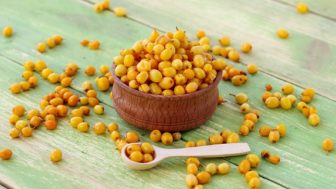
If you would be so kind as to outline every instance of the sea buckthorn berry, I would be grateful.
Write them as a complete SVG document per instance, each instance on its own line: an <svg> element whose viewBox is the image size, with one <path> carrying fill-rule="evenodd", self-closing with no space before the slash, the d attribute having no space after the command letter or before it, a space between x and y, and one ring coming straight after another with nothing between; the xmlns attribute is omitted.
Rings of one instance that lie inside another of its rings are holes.
<svg viewBox="0 0 336 189"><path fill-rule="evenodd" d="M312 98L308 96L301 96L301 101L308 103L311 102Z"/></svg>
<svg viewBox="0 0 336 189"><path fill-rule="evenodd" d="M248 100L248 96L244 93L238 93L235 95L235 99L237 104L242 105L242 104L247 102Z"/></svg>
<svg viewBox="0 0 336 189"><path fill-rule="evenodd" d="M102 12L104 9L103 4L101 3L96 3L94 6L94 10L98 13Z"/></svg>
<svg viewBox="0 0 336 189"><path fill-rule="evenodd" d="M138 133L134 132L127 132L126 135L125 139L127 143L134 143L139 141L139 137Z"/></svg>
<svg viewBox="0 0 336 189"><path fill-rule="evenodd" d="M278 98L276 97L271 96L273 97L268 97L265 102L266 106L271 109L278 108L280 104L280 102Z"/></svg>
<svg viewBox="0 0 336 189"><path fill-rule="evenodd" d="M106 127L104 123L103 122L99 122L94 125L94 130L97 135L100 135L105 134L106 130Z"/></svg>
<svg viewBox="0 0 336 189"><path fill-rule="evenodd" d="M249 189L259 189L260 187L260 178L256 177L252 178L251 179L248 183Z"/></svg>
<svg viewBox="0 0 336 189"><path fill-rule="evenodd" d="M329 138L327 138L323 140L322 145L323 151L324 149L327 153L328 152L332 151L334 146L333 141Z"/></svg>
<svg viewBox="0 0 336 189"><path fill-rule="evenodd" d="M231 61L238 62L239 62L240 57L239 53L235 50L233 50L228 53L228 57Z"/></svg>
<svg viewBox="0 0 336 189"><path fill-rule="evenodd" d="M30 119L34 116L40 116L40 112L36 109L31 109L27 114L26 116L28 120L29 119Z"/></svg>
<svg viewBox="0 0 336 189"><path fill-rule="evenodd" d="M12 128L9 133L9 134L12 139L17 138L19 137L20 131L20 130L16 128Z"/></svg>
<svg viewBox="0 0 336 189"><path fill-rule="evenodd" d="M90 113L90 108L87 106L81 106L79 109L81 110L83 115L88 116Z"/></svg>
<svg viewBox="0 0 336 189"><path fill-rule="evenodd" d="M180 140L182 138L182 134L179 132L175 132L171 135L173 135L173 140L176 141Z"/></svg>
<svg viewBox="0 0 336 189"><path fill-rule="evenodd" d="M159 82L159 86L163 89L168 89L172 88L172 87L174 84L174 80L170 77L163 77L163 79Z"/></svg>
<svg viewBox="0 0 336 189"><path fill-rule="evenodd" d="M277 143L278 142L280 138L280 134L278 130L274 129L270 131L268 138L271 143Z"/></svg>
<svg viewBox="0 0 336 189"><path fill-rule="evenodd" d="M233 132L232 132L227 136L226 143L238 143L240 140L240 138L238 134Z"/></svg>
<svg viewBox="0 0 336 189"><path fill-rule="evenodd" d="M97 86L100 91L107 91L110 87L110 83L107 77L99 77L96 81Z"/></svg>
<svg viewBox="0 0 336 189"><path fill-rule="evenodd" d="M258 175L257 171L249 171L245 174L245 178L248 183L252 178L259 178L259 173Z"/></svg>
<svg viewBox="0 0 336 189"><path fill-rule="evenodd" d="M189 163L188 165L187 163L187 173L190 174L196 175L198 172L198 166L197 165L193 163Z"/></svg>
<svg viewBox="0 0 336 189"><path fill-rule="evenodd" d="M187 93L191 93L196 91L198 88L198 84L195 82L191 82L187 84L185 88Z"/></svg>
<svg viewBox="0 0 336 189"><path fill-rule="evenodd" d="M293 106L295 104L297 99L295 95L290 94L290 95L287 96L287 97L290 101Z"/></svg>
<svg viewBox="0 0 336 189"><path fill-rule="evenodd" d="M207 172L211 174L211 175L215 175L217 172L217 165L213 163L210 163L206 165L205 170Z"/></svg>
<svg viewBox="0 0 336 189"><path fill-rule="evenodd" d="M161 137L161 142L166 145L169 145L173 143L173 138L172 134L168 132L164 132Z"/></svg>
<svg viewBox="0 0 336 189"><path fill-rule="evenodd" d="M47 46L50 48L54 48L56 46L55 41L52 37L50 38L48 38L46 42Z"/></svg>
<svg viewBox="0 0 336 189"><path fill-rule="evenodd" d="M40 72L44 69L48 67L47 66L46 63L42 60L38 60L35 64L34 69L36 70L34 71Z"/></svg>
<svg viewBox="0 0 336 189"><path fill-rule="evenodd" d="M153 158L152 154L144 154L143 158L143 162L145 163L153 161L154 158Z"/></svg>
<svg viewBox="0 0 336 189"><path fill-rule="evenodd" d="M296 8L297 12L301 14L304 14L308 12L309 10L308 5L306 3L300 2L298 4L297 2Z"/></svg>
<svg viewBox="0 0 336 189"><path fill-rule="evenodd" d="M230 165L227 163L222 163L218 165L217 168L217 173L220 174L224 175L225 174L229 173L231 168L230 169Z"/></svg>
<svg viewBox="0 0 336 189"><path fill-rule="evenodd" d="M250 130L248 126L244 125L242 125L241 127L240 125L239 134L241 134L243 136L247 136L248 135Z"/></svg>
<svg viewBox="0 0 336 189"><path fill-rule="evenodd" d="M228 36L224 36L219 39L219 43L224 46L229 46L231 42L230 38Z"/></svg>
<svg viewBox="0 0 336 189"><path fill-rule="evenodd" d="M248 113L250 110L250 105L247 103L243 103L240 107L240 111L243 113Z"/></svg>
<svg viewBox="0 0 336 189"><path fill-rule="evenodd" d="M89 48L95 50L100 48L100 42L97 40L93 40L95 41L90 41L88 45Z"/></svg>
<svg viewBox="0 0 336 189"><path fill-rule="evenodd" d="M96 69L92 66L88 66L85 70L85 74L88 76L92 76L95 75L96 71Z"/></svg>
<svg viewBox="0 0 336 189"><path fill-rule="evenodd" d="M141 144L141 148L142 152L146 154L150 154L154 153L154 149L152 145L150 143L146 142L145 142Z"/></svg>
<svg viewBox="0 0 336 189"><path fill-rule="evenodd" d="M138 151L135 151L131 153L129 157L132 161L138 162L142 162L143 160L143 156L142 152Z"/></svg>
<svg viewBox="0 0 336 189"><path fill-rule="evenodd" d="M38 81L37 77L33 76L28 79L28 83L29 83L31 88L34 88L38 85Z"/></svg>
<svg viewBox="0 0 336 189"><path fill-rule="evenodd" d="M24 115L26 111L24 107L25 106L20 105L16 105L15 108L14 106L12 110L13 114L14 114L20 117Z"/></svg>
<svg viewBox="0 0 336 189"><path fill-rule="evenodd" d="M150 136L150 138L153 142L157 142L161 141L161 132L158 130L155 130L151 131L149 138Z"/></svg>
<svg viewBox="0 0 336 189"><path fill-rule="evenodd" d="M78 125L84 121L82 117L72 117L70 120L70 124L73 128L77 128Z"/></svg>
<svg viewBox="0 0 336 189"><path fill-rule="evenodd" d="M250 172L251 167L250 162L247 160L245 159L243 160L239 163L238 168L237 166L239 172L242 174L244 174L248 172L249 170Z"/></svg>
<svg viewBox="0 0 336 189"><path fill-rule="evenodd" d="M41 75L43 79L48 79L48 76L54 72L49 68L46 68L41 71Z"/></svg>
<svg viewBox="0 0 336 189"><path fill-rule="evenodd" d="M29 123L30 127L35 128L39 127L41 125L42 119L38 116L33 116L29 121Z"/></svg>
<svg viewBox="0 0 336 189"><path fill-rule="evenodd" d="M48 75L48 81L53 84L54 84L60 81L60 79L59 75L55 73L52 73Z"/></svg>
<svg viewBox="0 0 336 189"><path fill-rule="evenodd" d="M30 71L34 71L34 66L35 68L34 62L32 60L28 60L26 61L25 61L23 65L25 69L26 70Z"/></svg>
<svg viewBox="0 0 336 189"><path fill-rule="evenodd" d="M27 80L35 74L33 72L29 70L25 70L22 74L22 76L25 80L29 81Z"/></svg>
<svg viewBox="0 0 336 189"><path fill-rule="evenodd" d="M64 38L60 35L53 35L52 38L53 38L56 45L58 45L62 43L63 39Z"/></svg>
<svg viewBox="0 0 336 189"><path fill-rule="evenodd" d="M260 161L259 157L255 154L248 154L246 157L246 158L250 163L251 167L257 167L259 165Z"/></svg>
<svg viewBox="0 0 336 189"><path fill-rule="evenodd" d="M265 90L268 91L272 91L272 87L273 88L271 84L266 84L265 86Z"/></svg>
<svg viewBox="0 0 336 189"><path fill-rule="evenodd" d="M187 141L185 144L185 148L194 147L196 146L196 143L193 141Z"/></svg>
<svg viewBox="0 0 336 189"><path fill-rule="evenodd" d="M311 88L308 88L304 89L304 91L300 94L303 96L307 96L311 98L314 98L316 91L315 93L315 89Z"/></svg>
<svg viewBox="0 0 336 189"><path fill-rule="evenodd" d="M82 122L77 125L77 129L81 132L88 132L89 130L89 124L86 122Z"/></svg>
<svg viewBox="0 0 336 189"><path fill-rule="evenodd" d="M30 85L27 81L24 81L20 82L20 83L22 91L26 91L30 89Z"/></svg>
<svg viewBox="0 0 336 189"><path fill-rule="evenodd" d="M83 46L87 46L88 45L90 41L86 39L84 39L80 41L80 44Z"/></svg>
<svg viewBox="0 0 336 189"><path fill-rule="evenodd" d="M50 160L55 163L61 161L62 159L62 151L60 149L56 149L52 151L50 155Z"/></svg>
<svg viewBox="0 0 336 189"><path fill-rule="evenodd" d="M44 126L49 130L53 130L57 128L57 124L56 120L48 120L44 122Z"/></svg>
<svg viewBox="0 0 336 189"><path fill-rule="evenodd" d="M279 164L280 162L280 157L277 155L270 155L267 159L270 163L275 164Z"/></svg>
<svg viewBox="0 0 336 189"><path fill-rule="evenodd" d="M98 115L103 115L104 113L104 107L101 105L98 105L94 106L94 112Z"/></svg>
<svg viewBox="0 0 336 189"><path fill-rule="evenodd" d="M247 72L251 74L254 74L258 72L258 68L256 64L248 64L247 67Z"/></svg>
<svg viewBox="0 0 336 189"><path fill-rule="evenodd" d="M196 32L196 37L199 39L206 36L206 33L204 31L200 30Z"/></svg>
<svg viewBox="0 0 336 189"><path fill-rule="evenodd" d="M245 53L249 53L252 49L252 45L249 43L243 43L241 46L241 51Z"/></svg>
<svg viewBox="0 0 336 189"><path fill-rule="evenodd" d="M45 52L47 47L45 43L38 43L36 49L38 52L43 53Z"/></svg>
<svg viewBox="0 0 336 189"><path fill-rule="evenodd" d="M247 126L251 132L252 129L253 130L255 123L253 121L249 120L244 120L242 124L243 125Z"/></svg>
<svg viewBox="0 0 336 189"><path fill-rule="evenodd" d="M0 151L0 158L3 160L8 160L12 157L12 153L13 154L11 150L7 148L3 149Z"/></svg>
<svg viewBox="0 0 336 189"><path fill-rule="evenodd" d="M287 97L282 97L280 101L280 105L283 109L288 110L292 108L292 104L291 100Z"/></svg>
<svg viewBox="0 0 336 189"><path fill-rule="evenodd" d="M9 88L12 94L17 94L21 92L21 85L19 83L15 83L11 85L10 88Z"/></svg>
<svg viewBox="0 0 336 189"><path fill-rule="evenodd" d="M28 126L28 122L25 120L18 120L15 124L15 128L16 128L21 131L23 128Z"/></svg>
<svg viewBox="0 0 336 189"><path fill-rule="evenodd" d="M223 141L223 137L219 134L214 134L210 136L209 139L209 143L212 144L221 144L225 141Z"/></svg>
<svg viewBox="0 0 336 189"><path fill-rule="evenodd" d="M297 109L301 111L304 109L302 108L306 108L309 106L304 102L300 101L297 105Z"/></svg>
<svg viewBox="0 0 336 189"><path fill-rule="evenodd" d="M193 188L198 185L198 181L197 177L193 174L188 174L185 179L186 184L188 188Z"/></svg>
<svg viewBox="0 0 336 189"><path fill-rule="evenodd" d="M279 38L286 39L288 38L289 34L287 30L283 28L281 28L277 30L277 35Z"/></svg>
<svg viewBox="0 0 336 189"><path fill-rule="evenodd" d="M219 105L224 103L225 101L224 102L224 97L222 96L218 96L218 99L217 104ZM201 84L200 88L202 86Z"/></svg>
<svg viewBox="0 0 336 189"><path fill-rule="evenodd" d="M110 137L113 141L117 141L117 140L121 139L121 136L119 132L117 131L112 131L110 135ZM126 144L126 141L125 142Z"/></svg>
<svg viewBox="0 0 336 189"><path fill-rule="evenodd" d="M286 95L292 94L294 91L294 86L291 84L287 83L283 85L282 88L282 92Z"/></svg>
<svg viewBox="0 0 336 189"><path fill-rule="evenodd" d="M136 81L141 84L147 83L145 82L148 80L149 76L148 72L144 71L140 72L136 77Z"/></svg>
<svg viewBox="0 0 336 189"><path fill-rule="evenodd" d="M271 132L272 128L268 126L262 126L259 130L259 132L260 136L264 137L268 137L270 132Z"/></svg>
<svg viewBox="0 0 336 189"><path fill-rule="evenodd" d="M32 128L30 127L25 127L21 130L22 136L27 137L31 137L32 135Z"/></svg>
<svg viewBox="0 0 336 189"><path fill-rule="evenodd" d="M101 74L106 75L104 74L110 73L110 69L108 65L101 65L99 69L101 73Z"/></svg>
<svg viewBox="0 0 336 189"><path fill-rule="evenodd" d="M204 146L208 145L206 140L202 139L201 140L197 140L196 142L196 146Z"/></svg>
<svg viewBox="0 0 336 189"><path fill-rule="evenodd" d="M6 37L11 37L13 34L13 28L10 26L6 26L5 28L4 26L3 32L3 36Z"/></svg>
<svg viewBox="0 0 336 189"><path fill-rule="evenodd" d="M286 135L286 126L283 124L278 124L278 126L277 124L275 128L278 132L279 131L280 136L283 137Z"/></svg>
<svg viewBox="0 0 336 189"><path fill-rule="evenodd" d="M79 108L75 109L74 108L71 112L71 115L74 117L83 117L83 110Z"/></svg>
<svg viewBox="0 0 336 189"><path fill-rule="evenodd" d="M308 120L309 124L315 127L319 125L320 122L320 118L318 114L314 113L312 114L310 114L308 118Z"/></svg>
<svg viewBox="0 0 336 189"><path fill-rule="evenodd" d="M127 146L126 150L126 154L129 155L134 152L137 151L141 152L141 148L139 144L129 144L131 145Z"/></svg>
<svg viewBox="0 0 336 189"><path fill-rule="evenodd" d="M196 176L198 181L198 183L203 184L205 184L209 182L211 178L211 177L210 173L209 173L205 171L201 171L203 172L199 172Z"/></svg>
<svg viewBox="0 0 336 189"><path fill-rule="evenodd" d="M257 114L256 114L252 112L245 114L245 120L250 120L255 123L258 122L258 118Z"/></svg>
<svg viewBox="0 0 336 189"><path fill-rule="evenodd" d="M116 7L113 9L113 13L114 12L116 16L121 17L122 17L126 16L127 12L127 10L125 8L121 7Z"/></svg>

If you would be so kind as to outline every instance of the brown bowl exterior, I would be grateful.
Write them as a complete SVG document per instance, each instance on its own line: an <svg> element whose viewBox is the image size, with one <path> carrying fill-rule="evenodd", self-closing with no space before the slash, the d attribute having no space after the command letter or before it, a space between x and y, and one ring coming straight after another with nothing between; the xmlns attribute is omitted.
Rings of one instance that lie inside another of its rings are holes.
<svg viewBox="0 0 336 189"><path fill-rule="evenodd" d="M197 127L208 120L212 115L216 108L218 100L218 90L217 86L221 79L222 72L219 71L214 82L206 88L189 94L168 96L156 95L139 91L131 88L121 81L114 73L114 69L112 69L112 74L114 78L113 90L112 88L114 106L119 115L127 122L139 128L149 130L156 130L171 132L184 131L192 129Z"/></svg>

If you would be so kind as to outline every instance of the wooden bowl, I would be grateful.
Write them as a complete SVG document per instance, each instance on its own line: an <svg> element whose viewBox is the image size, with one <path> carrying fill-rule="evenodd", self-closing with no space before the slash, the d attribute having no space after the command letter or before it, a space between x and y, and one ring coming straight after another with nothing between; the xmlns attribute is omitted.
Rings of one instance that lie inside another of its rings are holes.
<svg viewBox="0 0 336 189"><path fill-rule="evenodd" d="M114 73L114 66L112 67L112 74L114 79L113 90L112 88L114 106L119 115L127 122L141 129L152 130L156 129L162 131L173 132L190 130L199 126L211 117L216 108L218 100L218 90L217 86L221 79L222 71L219 71L216 78L213 83L206 88L189 94L168 96L156 95L139 91L131 88L120 80Z"/></svg>

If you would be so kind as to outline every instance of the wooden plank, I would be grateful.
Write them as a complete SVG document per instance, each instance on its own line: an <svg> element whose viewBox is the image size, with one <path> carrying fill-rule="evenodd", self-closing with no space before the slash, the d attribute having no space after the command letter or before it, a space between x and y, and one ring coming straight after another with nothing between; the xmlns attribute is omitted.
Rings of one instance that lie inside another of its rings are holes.
<svg viewBox="0 0 336 189"><path fill-rule="evenodd" d="M203 1L199 0L189 1L176 1L172 2L167 0L156 2L145 0L134 1L130 0L120 1L115 1L111 0L111 5L127 7L129 13L128 16L137 21L165 31L171 31L177 26L191 32L201 29L205 30L213 39L214 43L223 35L229 35L232 39L234 47L239 48L241 43L248 41L252 43L254 49L252 53L246 56L242 55L242 62L247 63L253 62L260 66L263 70L271 75L304 87L312 86L322 95L335 100L336 98L336 91L332 89L336 84L336 78L333 76L336 71L336 36L333 34L336 29L336 22L323 18L313 14L302 15L298 15L295 10L287 5L272 1L266 0L260 1L256 0L248 1L239 0L235 1ZM284 27L288 29L290 34L290 38L286 40L279 39L275 36L275 32L280 27ZM310 79L301 79L306 77L308 74ZM89 0L96 3L99 0Z"/></svg>
<svg viewBox="0 0 336 189"><path fill-rule="evenodd" d="M14 153L13 158L9 161L0 162L0 180L10 186L16 188L50 188L126 188L132 188L140 186L146 188L184 188L185 165L182 159L171 159L163 162L160 166L149 171L133 171L126 168L114 147L108 136L97 136L91 132L88 134L81 134L69 126L68 119L62 119L56 131L48 131L42 128L36 131L31 138L23 138L16 140L9 139L8 132L11 127L6 121L0 129L1 144L0 148L7 147L11 148ZM0 103L2 104L0 111L1 117L6 118L11 114L11 107L17 104L23 104L27 108L38 107L38 100L45 94L52 91L54 87L42 80L40 85L36 90L17 95L10 95L7 89L9 83L19 81L18 76L23 68L12 62L0 57L0 74L2 75L0 83L1 95ZM120 124L122 133L131 130L135 130L142 134L142 140L148 141L148 133L135 128L122 121L117 115L113 108L105 105L106 114L102 116L91 115L85 119L91 124L100 121L107 123L115 121ZM235 169L235 165L232 165L232 172L222 180L222 176L216 176L208 186L214 188L219 185L227 184L236 188L245 188L246 186L244 179ZM55 148L60 148L63 152L63 161L55 165L49 161L49 152ZM263 179L263 185L267 188L282 188L273 183ZM212 162L223 162L223 159L202 161L203 163ZM173 146L181 147L184 142L178 142Z"/></svg>
<svg viewBox="0 0 336 189"><path fill-rule="evenodd" d="M336 4L334 0L321 0L317 1L311 0L305 0L304 2L308 5L311 13L319 15L335 21L336 19ZM303 1L295 0L274 0L283 3L285 3L294 7L296 7L296 5L298 2L302 2Z"/></svg>
<svg viewBox="0 0 336 189"><path fill-rule="evenodd" d="M25 8L19 11L18 15L12 15L10 23L14 23L16 32L15 37L0 41L0 50L7 58L0 57L0 72L2 76L0 82L1 96L0 103L5 105L0 108L1 117L8 117L12 106L19 103L24 104L27 108L38 107L37 101L45 94L51 91L54 87L42 81L38 88L23 94L12 96L7 92L8 84L19 81L19 75L23 69L17 66L17 63L27 59L33 59L42 58L47 60L49 66L59 73L69 61L75 61L83 67L90 64L100 65L111 61L111 54L116 54L123 45L129 45L134 41L130 38L123 38L124 33L135 32L141 34L149 32L149 29L125 20L113 19L113 24L98 32L94 30L112 18L106 15L101 21L97 22L97 15L84 5L61 0L58 4L42 4L37 1L30 1ZM21 140L10 140L7 133L10 127L7 122L0 130L0 134L3 139L0 147L9 147L14 150L14 158L7 162L0 162L5 166L0 166L0 178L16 188L42 188L46 185L56 188L132 188L136 187L157 188L184 188L185 167L181 159L172 159L150 171L139 172L126 169L116 151L112 150L114 146L107 136L103 137L81 134L69 127L65 119L55 132L47 132L43 128L36 132L32 138ZM63 45L43 55L39 55L33 50L36 43L55 33L59 33L65 36L65 41ZM106 115L100 117L92 116L87 120L91 123L99 121L109 122L113 120L120 124L123 133L129 130L137 130L143 135L142 139L148 140L148 132L140 131L128 125L122 121L111 107L106 106ZM235 171L223 179L218 175L208 186L212 188L223 185L227 185L237 188L245 188L246 184L243 177ZM95 52L79 47L78 41L82 38L90 35L100 37L103 42L102 50ZM49 151L56 147L61 147L64 153L64 161L57 165L50 163L48 159ZM87 25L80 27L73 25L74 21L69 18L70 12L73 17L87 17ZM280 186L263 179L263 188L281 188ZM80 89L80 82L88 79L81 75L76 77L74 88ZM115 26L121 29L112 34L116 38L109 43L108 39L112 36L106 32L112 31ZM50 12L38 12L41 16L37 18L30 14L36 10L46 10ZM105 103L111 103L106 94L98 94ZM12 6L18 6L17 2L5 2ZM83 28L88 29L86 34L80 33ZM19 15L24 17L32 22L23 21ZM65 4L72 9L62 9ZM182 145L182 142L175 144L175 148ZM218 159L214 161L222 163L223 159ZM58 11L64 11L57 14L49 14ZM140 38L136 34L133 38ZM29 171L30 175L24 175ZM21 7L25 5L20 2ZM237 169L232 165L233 170ZM49 24L54 22L54 26ZM93 141L90 137L95 137Z"/></svg>

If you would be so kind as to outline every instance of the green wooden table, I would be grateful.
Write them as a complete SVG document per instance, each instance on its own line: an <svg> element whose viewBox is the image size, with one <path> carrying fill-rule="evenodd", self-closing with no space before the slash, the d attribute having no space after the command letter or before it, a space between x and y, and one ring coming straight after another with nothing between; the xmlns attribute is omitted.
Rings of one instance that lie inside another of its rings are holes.
<svg viewBox="0 0 336 189"><path fill-rule="evenodd" d="M69 126L68 119L63 119L57 129L50 132L41 127L31 138L9 139L8 132L11 127L7 120L14 105L23 104L27 108L38 108L39 99L56 87L41 79L36 89L17 95L12 95L8 90L10 83L21 81L20 75L23 70L23 62L29 59L34 60L43 59L55 71L60 73L67 63L75 62L83 68L89 65L111 64L113 58L122 49L131 46L135 41L147 37L153 28L163 31L173 31L176 26L184 29L191 34L200 29L204 29L214 42L222 35L228 35L232 38L233 46L238 48L242 42L250 41L253 45L253 52L247 56L243 54L241 64L234 64L242 69L246 69L246 63L257 63L261 70L256 76L251 76L247 84L241 87L235 87L226 82L221 82L219 88L220 94L225 96L227 103L218 107L213 117L198 129L183 133L183 140L175 143L172 147L182 147L187 140L205 139L224 128L237 131L243 117L229 93L245 92L249 95L251 104L261 111L262 117L256 128L264 124L273 126L279 123L285 123L288 128L288 135L277 144L270 144L267 138L261 138L256 130L241 140L250 144L253 152L259 154L264 148L281 155L281 163L276 166L263 161L257 169L262 178L262 188L336 188L336 152L326 154L321 148L322 139L329 137L336 141L335 119L336 105L336 6L335 0L306 0L312 11L302 16L295 11L296 0L268 0L204 1L198 0L178 1L162 0L158 1L138 0L111 1L111 7L122 6L128 10L128 16L124 18L115 17L109 10L97 15L92 8L96 0L59 0L55 1L25 0L1 0L0 5L0 28L9 25L13 26L15 32L13 37L9 38L0 37L0 148L6 147L13 150L14 155L10 161L0 161L0 188L29 188L33 189L104 188L185 188L184 180L186 173L184 159L171 159L164 162L158 167L147 171L133 171L125 167L109 136L97 136L93 133L81 134ZM309 126L305 117L294 108L290 111L266 109L260 99L266 83L270 83L278 92L285 81L294 84L298 95L306 87L313 87L319 92L312 105L317 107L322 123L316 128ZM223 176L214 176L206 188L247 188L246 182L235 168L243 157L203 160L202 163L228 161L232 168L230 174ZM122 134L132 129L140 133L143 140L148 140L148 132L140 130L124 122L117 114L107 93L99 93L99 98L105 106L106 114L102 116L90 116L88 120L91 124L100 121L108 122L115 121L120 124ZM61 34L65 39L62 45L41 55L35 51L36 44L54 34ZM102 42L101 50L93 51L78 45L83 38L98 39ZM54 164L49 161L49 152L56 147L62 149L64 156L62 163ZM82 69L75 79L71 87L75 91L80 91L82 82L95 79L86 77ZM288 40L280 40L274 35L278 27L286 27L291 34Z"/></svg>

